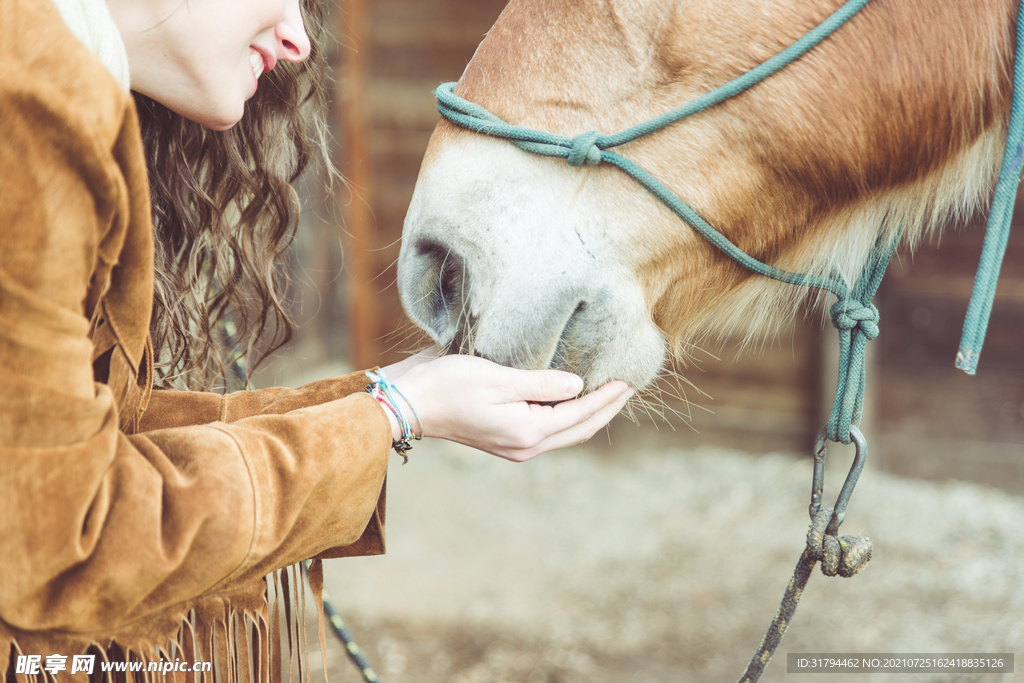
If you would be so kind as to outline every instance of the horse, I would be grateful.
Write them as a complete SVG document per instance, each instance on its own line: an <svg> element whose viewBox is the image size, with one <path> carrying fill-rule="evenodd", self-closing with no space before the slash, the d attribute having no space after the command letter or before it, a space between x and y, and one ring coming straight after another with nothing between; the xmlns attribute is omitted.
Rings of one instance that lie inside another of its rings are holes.
<svg viewBox="0 0 1024 683"><path fill-rule="evenodd" d="M998 174L1009 114L1016 3L1009 0L873 0L819 46L760 84L724 102L616 150L654 175L749 256L788 271L856 279L875 245L890 239L912 249L922 238L985 207ZM670 358L685 360L704 339L729 334L752 339L774 333L808 298L807 290L760 277L735 264L629 177L605 164L572 169L564 161L528 154L510 143L466 130L441 119L429 141L405 223L399 263L398 288L408 315L448 352L475 354L515 368L558 368L578 373L589 390L617 378L640 390L655 381ZM840 7L839 0L511 0L470 60L454 92L515 125L571 136L587 131L617 132L701 96L779 53Z"/></svg>

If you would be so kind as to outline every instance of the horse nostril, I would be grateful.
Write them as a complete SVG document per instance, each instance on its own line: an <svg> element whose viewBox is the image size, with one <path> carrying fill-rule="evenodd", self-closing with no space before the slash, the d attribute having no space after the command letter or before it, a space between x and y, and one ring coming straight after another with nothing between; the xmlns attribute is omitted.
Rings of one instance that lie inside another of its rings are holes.
<svg viewBox="0 0 1024 683"><path fill-rule="evenodd" d="M580 366L581 359L585 354L576 338L581 320L584 316L587 308L587 301L580 301L565 324L558 340L556 348L549 366L554 369L573 371Z"/></svg>
<svg viewBox="0 0 1024 683"><path fill-rule="evenodd" d="M456 266L455 259L449 256L442 263L438 280L438 285L435 290L437 297L436 305L442 308L445 312L449 312L456 307L459 296L461 276L460 269Z"/></svg>
<svg viewBox="0 0 1024 683"><path fill-rule="evenodd" d="M464 260L445 245L432 240L420 240L416 245L416 254L419 264L417 268L419 295L413 304L418 310L421 321L435 333L438 342L444 345L459 321L464 302L462 300L467 283Z"/></svg>

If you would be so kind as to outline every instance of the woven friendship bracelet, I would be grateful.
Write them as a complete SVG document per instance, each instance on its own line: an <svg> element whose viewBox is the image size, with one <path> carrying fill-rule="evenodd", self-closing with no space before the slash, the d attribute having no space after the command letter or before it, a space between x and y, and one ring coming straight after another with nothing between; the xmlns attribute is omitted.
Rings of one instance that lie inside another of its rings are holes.
<svg viewBox="0 0 1024 683"><path fill-rule="evenodd" d="M405 395L394 385L388 381L383 370L373 371L367 370L365 374L371 381L364 390L372 396L394 415L401 429L401 435L400 439L392 441L392 446L397 453L403 457L403 464L408 463L408 453L412 448L410 439L421 440L423 436L422 423L415 409ZM399 396L412 412L418 427L418 433L414 430L399 401Z"/></svg>

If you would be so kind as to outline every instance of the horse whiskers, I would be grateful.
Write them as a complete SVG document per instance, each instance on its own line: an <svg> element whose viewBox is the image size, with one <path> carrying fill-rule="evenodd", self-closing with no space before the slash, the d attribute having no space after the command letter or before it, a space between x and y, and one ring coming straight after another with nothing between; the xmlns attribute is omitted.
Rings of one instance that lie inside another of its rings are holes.
<svg viewBox="0 0 1024 683"><path fill-rule="evenodd" d="M675 432L674 418L678 418L684 424L691 427L689 414L681 412L673 407L658 396L652 395L642 395L630 400L635 400L637 407L643 410L651 420L656 429L660 428L658 424L661 420Z"/></svg>
<svg viewBox="0 0 1024 683"><path fill-rule="evenodd" d="M401 352L412 356L429 344L429 339L422 330L416 324L409 320L405 320L392 332L382 338L391 344L381 353L385 355L402 348Z"/></svg>
<svg viewBox="0 0 1024 683"><path fill-rule="evenodd" d="M456 326L456 330L446 349L446 353L451 353L453 348L455 353L470 355L476 355L476 326L474 318L463 303L459 310Z"/></svg>
<svg viewBox="0 0 1024 683"><path fill-rule="evenodd" d="M709 399L713 398L706 392L701 389L688 378L679 372L672 366L662 369L662 377L674 383L674 385L683 396L670 394L671 396L680 400L686 401L684 385L688 386L700 395Z"/></svg>
<svg viewBox="0 0 1024 683"><path fill-rule="evenodd" d="M659 421L664 422L675 432L675 420L677 419L687 426L696 431L692 424L692 414L688 411L684 412L676 408L659 396L652 393L645 392L635 395L626 403L625 410L628 418L638 425L640 421L637 417L637 412L641 410L648 416L657 429ZM692 404L687 403L687 408Z"/></svg>
<svg viewBox="0 0 1024 683"><path fill-rule="evenodd" d="M709 395L698 387L676 368L680 361L678 357L667 364L662 370L659 381L638 392L629 400L624 408L625 415L634 423L639 424L639 414L646 414L657 428L659 422L663 422L675 431L675 421L679 421L696 431L692 423L694 408L713 413L709 408L689 400L687 393L687 387L704 397L711 399ZM696 347L691 347L697 351L706 352Z"/></svg>

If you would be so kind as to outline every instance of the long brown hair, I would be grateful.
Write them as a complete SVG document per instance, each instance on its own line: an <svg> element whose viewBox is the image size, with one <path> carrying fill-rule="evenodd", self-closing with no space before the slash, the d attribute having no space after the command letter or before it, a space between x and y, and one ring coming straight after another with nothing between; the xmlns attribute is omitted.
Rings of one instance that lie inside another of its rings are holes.
<svg viewBox="0 0 1024 683"><path fill-rule="evenodd" d="M302 63L280 63L276 69L261 76L258 92L248 101L242 121L228 131L214 132L173 112L148 97L135 93L148 165L155 235L155 288L151 334L156 352L156 385L203 389L231 383L225 371L236 353L251 359L249 370L292 337L293 327L283 301L288 279L282 256L294 237L298 219L298 198L291 185L304 171L317 151L321 151L329 173L334 172L327 157L326 109L327 105L324 0L302 0L303 20L312 45L309 57Z"/></svg>

